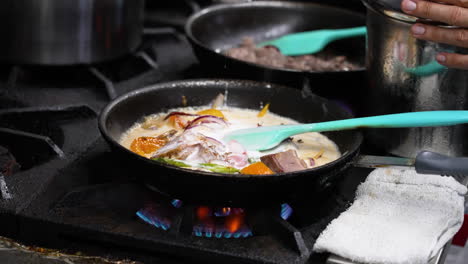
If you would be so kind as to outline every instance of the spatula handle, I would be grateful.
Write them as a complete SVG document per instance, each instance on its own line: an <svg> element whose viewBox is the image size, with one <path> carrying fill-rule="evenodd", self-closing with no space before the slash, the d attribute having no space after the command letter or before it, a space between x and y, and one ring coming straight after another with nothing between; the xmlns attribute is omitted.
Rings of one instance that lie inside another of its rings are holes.
<svg viewBox="0 0 468 264"><path fill-rule="evenodd" d="M365 36L367 32L367 28L364 26L360 27L358 27L343 29L334 29L330 31L333 34L330 34L330 40L336 40L345 38L361 36Z"/></svg>
<svg viewBox="0 0 468 264"><path fill-rule="evenodd" d="M332 131L359 128L393 128L416 127L423 127L444 126L468 123L468 111L460 110L449 110L447 111L429 111L406 113L384 115L368 117L348 119L342 120L325 122L306 125L303 127L304 132L311 131L319 132L324 131Z"/></svg>

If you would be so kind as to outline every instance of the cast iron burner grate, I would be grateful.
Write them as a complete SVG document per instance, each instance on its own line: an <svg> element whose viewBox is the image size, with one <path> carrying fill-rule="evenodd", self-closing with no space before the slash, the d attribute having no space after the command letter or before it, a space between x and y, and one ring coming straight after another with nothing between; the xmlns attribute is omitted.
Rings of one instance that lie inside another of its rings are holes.
<svg viewBox="0 0 468 264"><path fill-rule="evenodd" d="M51 66L23 66L15 65L10 67L5 89L8 94L12 94L16 91L18 83L41 85L54 83L57 86L63 86L73 84L78 87L90 83L104 91L108 99L113 99L118 95L114 84L129 79L143 73L155 76L161 76L158 65L155 61L154 56L143 50L141 50L120 60L104 63L96 65L62 66L63 67Z"/></svg>
<svg viewBox="0 0 468 264"><path fill-rule="evenodd" d="M16 211L34 200L36 195L40 193L42 188L47 185L54 174L62 168L79 152L91 145L97 138L98 131L96 122L97 112L85 105L57 105L53 106L27 107L4 109L0 109L0 138L2 171L0 177L0 187L2 196L0 200L0 206L3 210ZM82 130L88 131L90 134L83 134Z"/></svg>
<svg viewBox="0 0 468 264"><path fill-rule="evenodd" d="M58 66L34 65L1 65L0 71L4 80L4 88L0 87L0 103L16 107L21 106L36 105L42 101L52 104L78 104L84 102L93 101L93 107L97 112L102 105L120 94L157 82L167 75L167 71L176 72L189 67L196 62L193 56L189 43L183 35L172 28L145 28L142 45L135 52L121 58L112 61L90 65ZM169 47L182 51L177 54L168 56L155 46L161 46L163 50ZM42 89L46 89L49 93L43 93Z"/></svg>
<svg viewBox="0 0 468 264"><path fill-rule="evenodd" d="M36 107L16 108L5 110L0 110L0 144L9 149L17 159L23 170L26 170L50 160L56 156L63 159L66 155L62 149L64 142L64 132L61 125L74 119L87 119L95 117L97 113L85 106L56 106L54 107Z"/></svg>

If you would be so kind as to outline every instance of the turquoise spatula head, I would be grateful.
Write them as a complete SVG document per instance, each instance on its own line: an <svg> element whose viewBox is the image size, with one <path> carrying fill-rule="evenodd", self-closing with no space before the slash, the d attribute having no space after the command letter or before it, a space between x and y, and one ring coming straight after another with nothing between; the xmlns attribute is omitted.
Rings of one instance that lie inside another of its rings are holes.
<svg viewBox="0 0 468 264"><path fill-rule="evenodd" d="M280 38L260 43L258 46L272 45L278 48L282 54L289 56L293 56L311 54L319 52L327 45L331 42L340 39L352 37L363 36L366 34L366 27L355 27L357 28L337 29L327 29L310 31L290 34L280 37Z"/></svg>
<svg viewBox="0 0 468 264"><path fill-rule="evenodd" d="M436 61L432 61L429 63L410 68L405 67L404 70L406 72L417 76L421 76L421 77L433 75L443 71L447 69L447 67L440 64Z"/></svg>

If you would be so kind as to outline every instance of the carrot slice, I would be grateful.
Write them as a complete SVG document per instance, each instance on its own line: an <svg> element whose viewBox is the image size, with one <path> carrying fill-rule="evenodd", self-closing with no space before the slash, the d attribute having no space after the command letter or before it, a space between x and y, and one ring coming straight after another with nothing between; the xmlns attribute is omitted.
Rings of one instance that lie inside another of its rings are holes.
<svg viewBox="0 0 468 264"><path fill-rule="evenodd" d="M274 174L274 172L270 169L262 162L257 162L252 164L251 164L240 171L242 175L243 174L264 175L270 174Z"/></svg>
<svg viewBox="0 0 468 264"><path fill-rule="evenodd" d="M203 110L196 113L199 115L210 115L225 119L225 117L223 113L219 110L215 109L206 109L208 110Z"/></svg>
<svg viewBox="0 0 468 264"><path fill-rule="evenodd" d="M268 111L270 104L271 103L267 103L263 108L258 114L258 115L256 116L261 117L265 116Z"/></svg>
<svg viewBox="0 0 468 264"><path fill-rule="evenodd" d="M140 137L138 138L137 138L131 143L130 150L140 155L144 155L155 151L166 144L167 140L156 138L158 137Z"/></svg>

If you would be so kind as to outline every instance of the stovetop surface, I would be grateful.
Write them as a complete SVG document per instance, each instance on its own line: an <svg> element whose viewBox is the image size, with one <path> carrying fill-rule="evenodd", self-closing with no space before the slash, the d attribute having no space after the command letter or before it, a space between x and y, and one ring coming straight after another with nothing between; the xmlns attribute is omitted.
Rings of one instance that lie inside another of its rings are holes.
<svg viewBox="0 0 468 264"><path fill-rule="evenodd" d="M145 41L138 52L107 64L58 68L50 67L3 65L0 71L3 80L0 85L0 145L10 150L22 167L18 172L0 177L3 197L0 201L0 220L3 226L1 235L11 237L25 243L109 257L115 259L126 258L149 263L223 262L228 263L325 263L326 254L312 254L311 250L315 240L326 225L348 206L353 199L355 187L366 178L368 170L352 168L343 176L338 186L328 191L326 195L305 197L302 203L302 214L307 216L307 221L292 217L291 224L300 231L306 247L305 253L275 234L255 235L249 238L201 238L181 233L177 234L159 229L140 220L135 213L149 200L154 199L154 193L136 180L137 169L119 165L97 129L97 117L101 109L114 97L129 91L159 82L173 80L216 77L199 65L185 36L173 28L146 28Z"/></svg>
<svg viewBox="0 0 468 264"><path fill-rule="evenodd" d="M112 159L112 154L104 141L98 138L88 149L85 155L71 162L53 174L46 174L43 179L44 185L30 197L28 203L16 208L18 237L22 241L56 248L77 249L87 252L102 255L102 251L96 250L96 246L106 245L108 251L105 255L147 261L153 258L173 261L180 258L181 264L189 260L208 262L221 260L225 263L238 263L244 261L255 263L324 263L326 255L301 256L294 246L273 235L254 236L246 239L202 238L184 234L176 234L156 228L140 220L135 214L144 204L154 196L153 192L138 182L132 177L136 173L132 169L116 166ZM346 209L352 199L356 185L365 179L368 170L354 169L346 174L347 179L330 192L329 196L303 202L309 204L311 212L307 221L298 225L308 249L312 249L315 240L328 223ZM16 190L9 190L16 197ZM110 249L117 249L119 253ZM8 182L10 186L16 186Z"/></svg>

